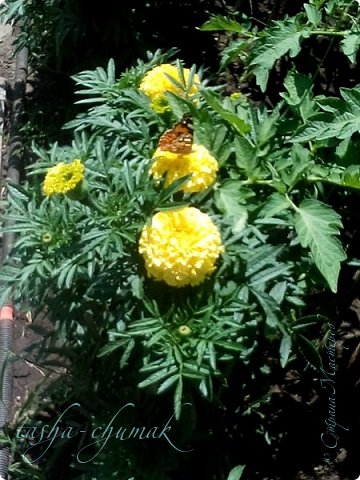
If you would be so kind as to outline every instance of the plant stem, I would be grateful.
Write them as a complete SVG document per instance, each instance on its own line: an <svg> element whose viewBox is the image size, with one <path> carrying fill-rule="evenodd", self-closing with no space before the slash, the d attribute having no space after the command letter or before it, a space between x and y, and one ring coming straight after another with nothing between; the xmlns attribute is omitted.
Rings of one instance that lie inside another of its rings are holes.
<svg viewBox="0 0 360 480"><path fill-rule="evenodd" d="M312 30L314 31L310 31L310 35L317 35L334 36L338 36L342 37L347 35L349 32L349 30L341 31L337 31L319 30Z"/></svg>
<svg viewBox="0 0 360 480"><path fill-rule="evenodd" d="M287 193L286 196L285 194L287 200L293 209L297 212L299 211L299 209L294 203L288 195Z"/></svg>
<svg viewBox="0 0 360 480"><path fill-rule="evenodd" d="M342 185L342 184L334 180L329 179L324 177L320 177L313 175L315 176L308 176L306 179L307 181L312 182L318 182L325 183L333 185L346 187L346 185Z"/></svg>

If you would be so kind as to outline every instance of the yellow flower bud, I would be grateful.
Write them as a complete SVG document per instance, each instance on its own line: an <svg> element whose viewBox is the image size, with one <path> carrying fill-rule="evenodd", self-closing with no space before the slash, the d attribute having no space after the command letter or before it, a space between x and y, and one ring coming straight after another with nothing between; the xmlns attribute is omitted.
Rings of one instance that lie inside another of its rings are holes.
<svg viewBox="0 0 360 480"><path fill-rule="evenodd" d="M181 325L178 329L178 333L182 336L189 336L192 332L191 328L186 325Z"/></svg>
<svg viewBox="0 0 360 480"><path fill-rule="evenodd" d="M53 239L53 235L49 232L47 232L42 235L42 241L44 244L48 244L51 243L52 239Z"/></svg>

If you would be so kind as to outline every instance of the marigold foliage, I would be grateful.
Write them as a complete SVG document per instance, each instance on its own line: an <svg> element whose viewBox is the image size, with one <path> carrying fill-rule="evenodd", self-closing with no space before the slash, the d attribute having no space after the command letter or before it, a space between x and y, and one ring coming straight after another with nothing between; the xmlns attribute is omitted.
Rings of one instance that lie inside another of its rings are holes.
<svg viewBox="0 0 360 480"><path fill-rule="evenodd" d="M56 194L66 194L76 189L83 180L84 176L84 165L82 164L80 159L75 159L74 161L68 164L61 162L48 170L44 182L43 188L45 196L50 196Z"/></svg>
<svg viewBox="0 0 360 480"><path fill-rule="evenodd" d="M150 170L150 174L157 180L166 174L165 187L171 185L174 181L190 174L192 175L187 182L181 187L183 191L189 193L200 192L205 190L215 182L216 178L216 174L219 168L218 162L209 152L204 146L194 144L191 153L187 154L181 154L164 151L158 148L153 155L154 162Z"/></svg>
<svg viewBox="0 0 360 480"><path fill-rule="evenodd" d="M148 275L156 280L163 281L171 286L178 287L189 285L194 286L203 282L207 276L215 270L215 263L219 256L224 250L219 231L208 215L193 207L187 207L176 210L162 211L157 213L152 219L151 225L143 228L139 242L139 251L145 259L145 265Z"/></svg>
<svg viewBox="0 0 360 480"><path fill-rule="evenodd" d="M153 109L158 113L162 113L169 109L165 94L165 93L170 92L180 96L184 96L184 90L175 84L182 84L177 67L170 64L163 64L155 67L146 73L139 87L142 92L149 97ZM191 97L197 93L200 82L199 75L195 74L193 79L193 83L190 88L187 94ZM186 85L184 85L185 89L189 87L189 83L190 69L186 68L182 69ZM174 81L169 78L170 76Z"/></svg>

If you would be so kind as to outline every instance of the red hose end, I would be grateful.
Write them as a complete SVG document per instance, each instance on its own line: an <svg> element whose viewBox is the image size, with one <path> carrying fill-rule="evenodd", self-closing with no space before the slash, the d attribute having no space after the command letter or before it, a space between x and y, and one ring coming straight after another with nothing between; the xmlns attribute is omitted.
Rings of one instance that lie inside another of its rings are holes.
<svg viewBox="0 0 360 480"><path fill-rule="evenodd" d="M14 310L12 306L7 306L9 305L1 307L0 312L0 321L9 320L13 321L14 319Z"/></svg>

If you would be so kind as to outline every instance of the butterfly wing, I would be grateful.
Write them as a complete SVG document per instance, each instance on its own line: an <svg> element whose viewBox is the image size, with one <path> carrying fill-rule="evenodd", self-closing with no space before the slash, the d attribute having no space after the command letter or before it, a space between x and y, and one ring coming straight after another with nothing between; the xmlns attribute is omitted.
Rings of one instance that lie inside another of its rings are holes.
<svg viewBox="0 0 360 480"><path fill-rule="evenodd" d="M193 127L192 118L190 114L184 114L180 121L175 124L173 128L166 131L161 137L159 141L159 146L160 150L167 151L174 153L184 154L191 153L192 149L193 141Z"/></svg>

